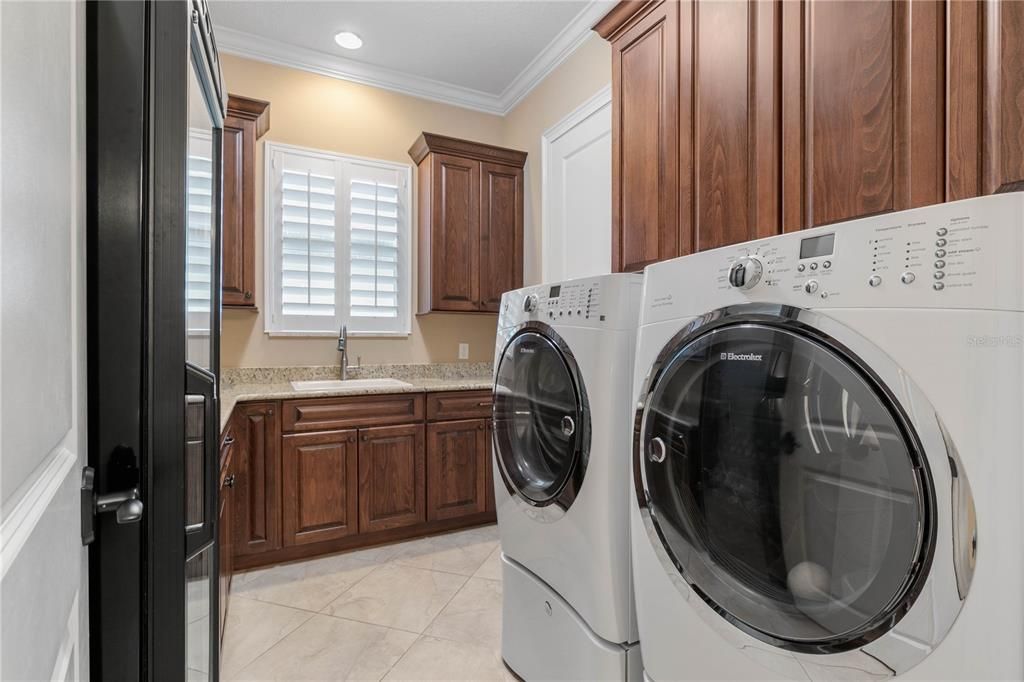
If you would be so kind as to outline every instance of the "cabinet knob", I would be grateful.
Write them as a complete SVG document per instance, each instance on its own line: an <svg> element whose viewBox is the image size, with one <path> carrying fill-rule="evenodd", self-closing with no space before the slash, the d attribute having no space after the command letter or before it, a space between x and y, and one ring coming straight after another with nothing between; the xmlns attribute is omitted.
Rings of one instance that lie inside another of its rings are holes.
<svg viewBox="0 0 1024 682"><path fill-rule="evenodd" d="M235 484L236 477L233 473L225 478L224 485L229 488L233 488Z"/></svg>
<svg viewBox="0 0 1024 682"><path fill-rule="evenodd" d="M368 441L368 436L365 435L361 437L361 440L364 442Z"/></svg>
<svg viewBox="0 0 1024 682"><path fill-rule="evenodd" d="M478 430L483 430L485 427L483 423L482 423L478 425Z"/></svg>
<svg viewBox="0 0 1024 682"><path fill-rule="evenodd" d="M252 299L252 292L250 291L245 291L244 294L244 298L248 300Z"/></svg>

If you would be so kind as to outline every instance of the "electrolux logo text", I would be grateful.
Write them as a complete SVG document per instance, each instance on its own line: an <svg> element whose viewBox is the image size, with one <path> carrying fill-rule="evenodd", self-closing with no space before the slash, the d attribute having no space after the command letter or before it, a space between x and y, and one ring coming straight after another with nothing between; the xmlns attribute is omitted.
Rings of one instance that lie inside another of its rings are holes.
<svg viewBox="0 0 1024 682"><path fill-rule="evenodd" d="M720 354L720 360L737 361L762 361L763 357L763 354L747 353L740 353L740 354L729 352L724 352Z"/></svg>

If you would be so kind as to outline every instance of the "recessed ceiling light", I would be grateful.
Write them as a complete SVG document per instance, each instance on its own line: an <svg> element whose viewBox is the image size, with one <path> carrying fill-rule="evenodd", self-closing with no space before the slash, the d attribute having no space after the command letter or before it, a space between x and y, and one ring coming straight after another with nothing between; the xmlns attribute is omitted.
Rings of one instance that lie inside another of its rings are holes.
<svg viewBox="0 0 1024 682"><path fill-rule="evenodd" d="M343 48L352 50L359 49L363 44L362 39L354 33L345 31L336 34L334 39L337 44Z"/></svg>

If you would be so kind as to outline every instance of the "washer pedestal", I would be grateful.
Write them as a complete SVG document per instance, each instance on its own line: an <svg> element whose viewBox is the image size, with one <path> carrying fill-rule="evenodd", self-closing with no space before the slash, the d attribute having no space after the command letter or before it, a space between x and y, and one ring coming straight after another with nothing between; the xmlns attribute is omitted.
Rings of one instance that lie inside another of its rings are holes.
<svg viewBox="0 0 1024 682"><path fill-rule="evenodd" d="M640 680L642 676L639 646L609 642L597 636L580 617L572 607L533 574L502 554L503 591L502 656L507 666L523 680L548 679L581 680Z"/></svg>

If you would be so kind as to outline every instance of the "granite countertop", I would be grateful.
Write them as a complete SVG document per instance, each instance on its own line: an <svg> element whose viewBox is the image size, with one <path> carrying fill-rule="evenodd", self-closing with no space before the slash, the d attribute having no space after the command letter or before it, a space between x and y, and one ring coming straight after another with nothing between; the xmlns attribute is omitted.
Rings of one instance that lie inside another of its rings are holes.
<svg viewBox="0 0 1024 682"><path fill-rule="evenodd" d="M350 369L349 379L394 378L409 384L397 387L349 386L330 389L297 391L291 385L290 381L337 379L337 366L284 368L248 368L226 369L223 374L220 401L221 431L225 427L235 406L240 402L252 401L354 396L377 394L418 393L464 390L490 390L493 385L490 363L454 363L423 365L377 365Z"/></svg>

